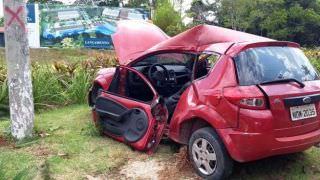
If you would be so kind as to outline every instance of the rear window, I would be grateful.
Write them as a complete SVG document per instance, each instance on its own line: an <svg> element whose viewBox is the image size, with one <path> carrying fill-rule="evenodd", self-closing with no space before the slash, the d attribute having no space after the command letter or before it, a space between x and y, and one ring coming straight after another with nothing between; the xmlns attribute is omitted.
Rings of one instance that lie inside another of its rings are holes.
<svg viewBox="0 0 320 180"><path fill-rule="evenodd" d="M269 81L292 78L296 79L300 81L310 81L319 79L317 72L313 67L307 58L301 50L297 48L289 47L261 47L257 48L252 48L242 52L235 58L235 62L237 70L240 85L254 85Z"/></svg>

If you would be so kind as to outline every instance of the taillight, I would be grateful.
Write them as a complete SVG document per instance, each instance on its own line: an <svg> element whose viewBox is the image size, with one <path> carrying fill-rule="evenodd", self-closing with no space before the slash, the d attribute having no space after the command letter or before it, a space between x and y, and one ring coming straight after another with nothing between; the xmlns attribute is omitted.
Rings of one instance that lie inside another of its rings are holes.
<svg viewBox="0 0 320 180"><path fill-rule="evenodd" d="M263 108L265 107L265 103L263 98L244 98L240 100L239 103L241 105L247 107L259 108Z"/></svg>
<svg viewBox="0 0 320 180"><path fill-rule="evenodd" d="M254 109L259 110L266 109L266 101L264 95L260 90L260 89L255 86L241 86L239 87L235 87L225 88L223 93L225 98L230 102L240 107L241 108L250 109Z"/></svg>

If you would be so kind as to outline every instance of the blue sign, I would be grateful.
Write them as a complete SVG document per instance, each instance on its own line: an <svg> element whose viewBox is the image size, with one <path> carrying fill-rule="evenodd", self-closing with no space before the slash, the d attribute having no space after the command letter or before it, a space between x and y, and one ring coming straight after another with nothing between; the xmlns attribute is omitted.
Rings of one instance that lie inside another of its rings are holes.
<svg viewBox="0 0 320 180"><path fill-rule="evenodd" d="M35 9L35 5L33 4L28 4L26 5L27 9L27 23L34 23L36 22Z"/></svg>
<svg viewBox="0 0 320 180"><path fill-rule="evenodd" d="M87 48L106 49L108 49L112 48L113 44L112 46L112 41L110 36L108 36L104 38L85 38L84 41L84 46Z"/></svg>

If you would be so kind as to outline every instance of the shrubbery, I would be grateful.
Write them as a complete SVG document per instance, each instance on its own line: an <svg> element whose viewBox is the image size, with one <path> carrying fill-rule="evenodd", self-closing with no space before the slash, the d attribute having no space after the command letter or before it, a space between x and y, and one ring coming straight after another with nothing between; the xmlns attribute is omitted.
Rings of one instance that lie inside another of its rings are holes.
<svg viewBox="0 0 320 180"><path fill-rule="evenodd" d="M73 104L81 104L86 103L87 94L95 74L97 70L103 67L110 67L116 65L116 57L112 54L100 52L101 53L94 53L92 57L86 61L69 63L64 61L57 61L51 64L41 64L37 62L32 63L32 71L33 89L34 101L36 110L52 108ZM6 73L6 68L2 65L0 65L0 111L6 109L8 104L8 93Z"/></svg>
<svg viewBox="0 0 320 180"><path fill-rule="evenodd" d="M318 71L320 72L320 49L304 49L304 51L306 55L310 60L311 62Z"/></svg>

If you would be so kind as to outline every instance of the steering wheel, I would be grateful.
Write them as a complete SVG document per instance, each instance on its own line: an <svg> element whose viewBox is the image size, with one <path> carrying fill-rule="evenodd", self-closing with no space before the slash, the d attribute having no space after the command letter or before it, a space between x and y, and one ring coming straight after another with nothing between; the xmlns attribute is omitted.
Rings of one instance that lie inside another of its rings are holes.
<svg viewBox="0 0 320 180"><path fill-rule="evenodd" d="M170 76L169 78L169 73L166 67L160 64L156 64L158 63L151 65L148 71L148 76L151 82L155 85L159 87L163 87L169 82ZM160 68L164 71L159 71L157 68L158 67Z"/></svg>

